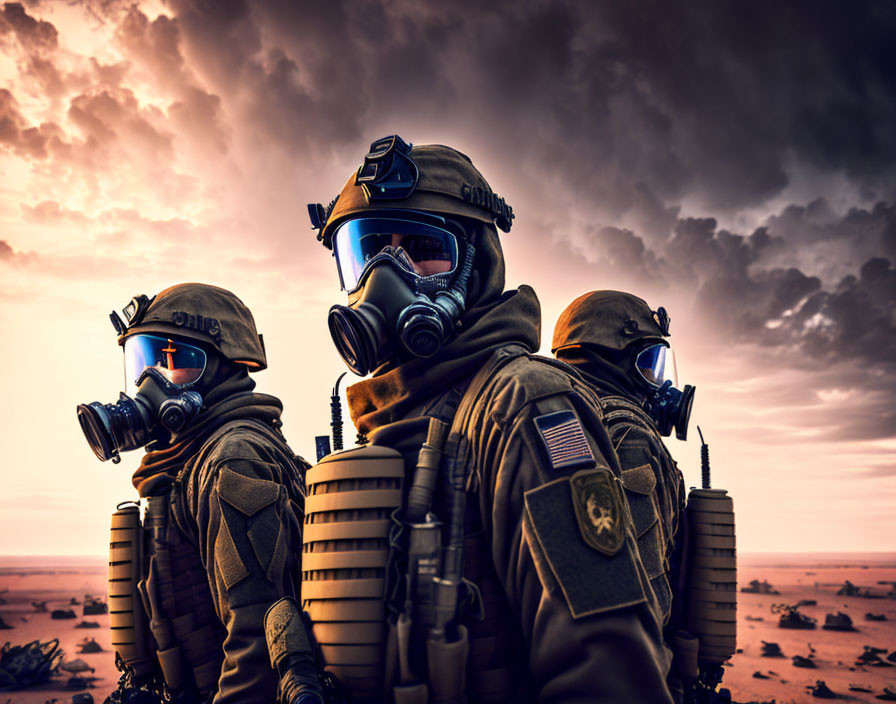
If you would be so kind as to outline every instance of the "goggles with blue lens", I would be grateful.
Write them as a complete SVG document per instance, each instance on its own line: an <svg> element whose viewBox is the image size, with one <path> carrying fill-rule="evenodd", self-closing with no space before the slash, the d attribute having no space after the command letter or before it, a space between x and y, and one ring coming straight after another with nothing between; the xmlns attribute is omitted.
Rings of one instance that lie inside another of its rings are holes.
<svg viewBox="0 0 896 704"><path fill-rule="evenodd" d="M206 352L198 346L177 339L147 334L137 334L124 340L125 374L126 394L132 397L136 395L138 381L145 370L149 368L155 368L170 382L176 385L185 386L193 384L199 380L206 367L207 357Z"/></svg>
<svg viewBox="0 0 896 704"><path fill-rule="evenodd" d="M350 293L358 289L374 263L384 256L392 257L411 275L422 278L438 275L450 276L456 270L458 259L458 241L451 224L441 217L413 211L392 211L371 217L361 217L343 222L336 230L333 237L333 249L337 262L342 288Z"/></svg>
<svg viewBox="0 0 896 704"><path fill-rule="evenodd" d="M677 387L677 372L673 350L662 343L658 343L642 350L635 359L636 368L641 375L651 386L660 387L667 381L671 381L673 387Z"/></svg>

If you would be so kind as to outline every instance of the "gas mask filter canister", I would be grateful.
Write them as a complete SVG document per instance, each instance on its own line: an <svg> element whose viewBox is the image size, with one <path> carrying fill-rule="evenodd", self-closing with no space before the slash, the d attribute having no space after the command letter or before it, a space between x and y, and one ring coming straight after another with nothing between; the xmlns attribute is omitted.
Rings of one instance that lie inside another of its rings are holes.
<svg viewBox="0 0 896 704"><path fill-rule="evenodd" d="M195 388L206 366L206 354L202 349L184 342L148 335L137 335L125 341L126 381L127 391L137 390L132 397L122 391L118 401L112 404L92 403L78 405L77 411L79 422L89 445L100 460L120 461L120 452L137 449L157 440L180 432L201 409L203 404L202 396Z"/></svg>

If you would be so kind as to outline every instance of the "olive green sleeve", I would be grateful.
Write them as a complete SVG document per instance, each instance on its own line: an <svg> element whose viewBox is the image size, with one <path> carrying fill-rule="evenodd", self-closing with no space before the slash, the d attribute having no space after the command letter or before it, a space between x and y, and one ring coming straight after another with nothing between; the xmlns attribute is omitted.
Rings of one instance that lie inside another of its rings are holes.
<svg viewBox="0 0 896 704"><path fill-rule="evenodd" d="M298 560L301 553L301 529L302 491L289 470L277 462L275 456L253 442L238 442L236 437L194 472L190 502L198 530L199 544L217 614L227 633L223 642L224 658L214 704L269 704L274 701L278 678L270 665L263 627L263 617L268 607L283 596L294 596L299 576Z"/></svg>
<svg viewBox="0 0 896 704"><path fill-rule="evenodd" d="M540 703L628 702L667 704L672 701L665 680L670 661L669 651L663 646L657 607L638 556L630 514L622 490L617 487L618 463L600 419L586 400L573 392L544 396L517 409L498 396L483 415L474 440L474 464L480 484L480 512L486 532L490 533L494 563L528 646L531 672ZM572 468L555 469L550 452L540 437L534 420L547 414L572 411L579 420L593 458ZM587 542L589 528L574 507L578 480L598 483L616 503L619 521L617 546L597 543L599 550Z"/></svg>

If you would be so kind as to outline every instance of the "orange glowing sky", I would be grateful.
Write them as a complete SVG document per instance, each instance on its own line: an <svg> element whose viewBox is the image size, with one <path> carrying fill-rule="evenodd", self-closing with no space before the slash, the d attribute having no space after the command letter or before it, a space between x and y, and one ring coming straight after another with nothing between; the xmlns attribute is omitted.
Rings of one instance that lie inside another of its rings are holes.
<svg viewBox="0 0 896 704"><path fill-rule="evenodd" d="M5 4L0 18L0 554L103 554L110 515L118 502L136 497L129 480L140 453L129 453L118 466L96 462L74 417L76 403L114 400L122 386L122 359L107 315L138 293L152 294L178 281L202 281L232 289L250 306L266 342L270 367L256 378L260 389L283 399L285 431L297 453L313 459L314 436L328 431L328 395L343 367L326 332L326 310L341 298L334 264L308 227L305 203L331 200L375 138L396 132L412 143L446 143L466 152L517 213L513 232L504 238L509 287L530 283L542 299L544 353L559 312L577 295L598 288L625 288L670 311L681 379L698 387L690 441L668 441L690 487L699 481L698 423L710 443L715 485L734 494L741 551L892 550L896 523L896 367L896 235L893 117L896 92L883 67L893 19L841 8L786 17L728 17L708 5L698 18L691 2L648 21L616 4L538 3L475 10L400 2L299 9L300 3L106 2ZM787 22L798 24L808 47L791 47ZM846 21L858 35L855 46L840 39Z"/></svg>

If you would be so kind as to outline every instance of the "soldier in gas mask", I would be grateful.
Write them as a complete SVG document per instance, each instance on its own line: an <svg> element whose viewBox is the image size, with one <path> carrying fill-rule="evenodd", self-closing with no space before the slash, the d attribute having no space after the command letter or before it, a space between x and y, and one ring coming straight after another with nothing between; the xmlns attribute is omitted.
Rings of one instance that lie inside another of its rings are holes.
<svg viewBox="0 0 896 704"><path fill-rule="evenodd" d="M329 672L341 683L350 701L445 702L670 702L665 680L669 661L660 634L659 608L638 555L629 507L619 486L619 467L592 391L563 366L533 354L539 344L540 310L532 288L504 291L504 262L497 230L510 231L513 212L463 153L438 144L413 147L394 135L374 142L363 163L330 206L308 206L319 240L332 252L349 303L331 308L329 323L334 343L350 370L373 376L347 388L351 417L369 446L332 454L309 471L302 597Z"/></svg>
<svg viewBox="0 0 896 704"><path fill-rule="evenodd" d="M124 319L115 312L111 316L124 351L126 390L115 404L90 403L78 406L78 418L90 446L100 459L118 461L121 452L142 448L146 450L132 482L147 505L143 524L144 572L138 591L122 601L136 610L128 618L112 617L127 627L141 619L140 604L147 605L151 638L121 649L129 669L128 684L132 689L161 692L179 702L273 702L278 679L270 664L262 623L266 609L279 598L297 593L304 498L301 478L307 465L291 451L280 431L282 404L276 397L255 393L249 374L267 368L265 351L250 311L233 293L213 286L192 283L171 286L154 297L138 296L124 309ZM128 701L136 695L122 688L111 701Z"/></svg>
<svg viewBox="0 0 896 704"><path fill-rule="evenodd" d="M677 390L677 372L672 350L668 342L670 318L663 307L654 311L641 299L629 293L607 290L588 293L574 300L559 317L553 334L552 350L558 359L573 366L596 389L603 409L605 422L621 465L622 481L632 510L640 555L661 608L668 641L674 645L675 633L683 627L680 553L687 539L680 529L685 493L683 476L662 439L674 431L680 440L686 439L694 392L693 385Z"/></svg>

